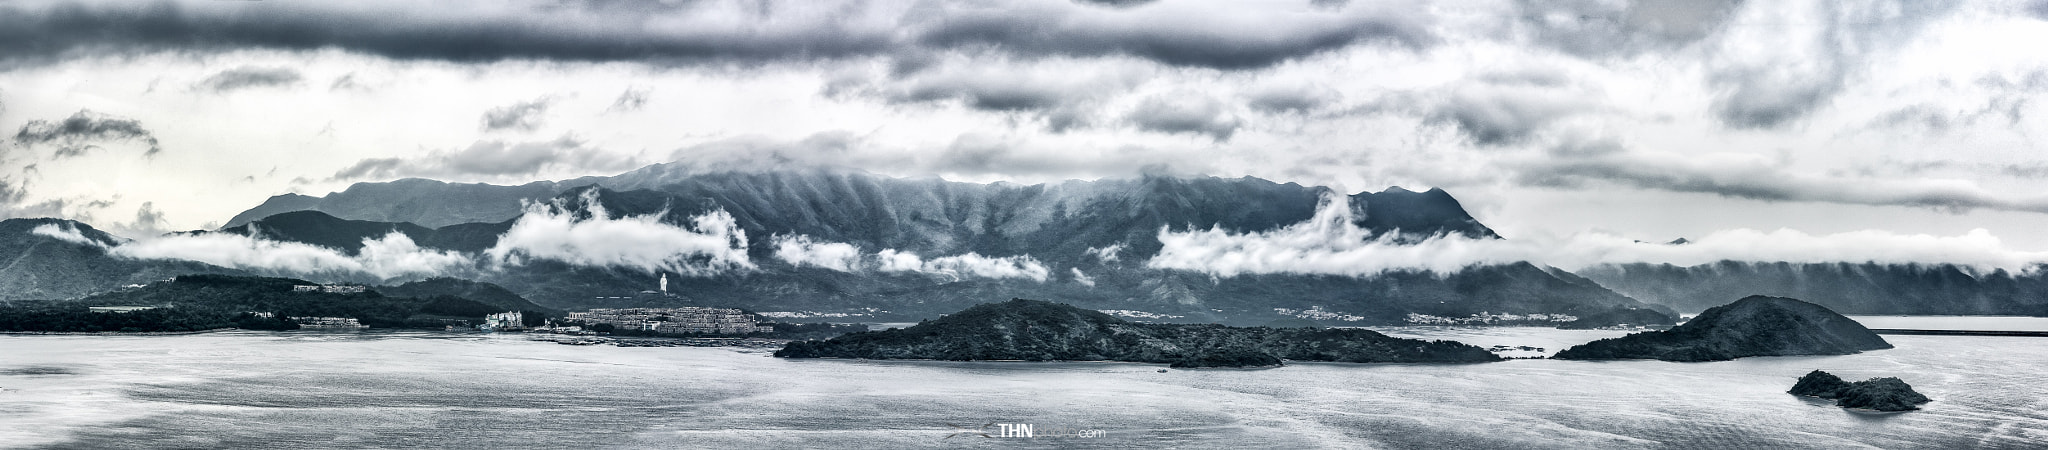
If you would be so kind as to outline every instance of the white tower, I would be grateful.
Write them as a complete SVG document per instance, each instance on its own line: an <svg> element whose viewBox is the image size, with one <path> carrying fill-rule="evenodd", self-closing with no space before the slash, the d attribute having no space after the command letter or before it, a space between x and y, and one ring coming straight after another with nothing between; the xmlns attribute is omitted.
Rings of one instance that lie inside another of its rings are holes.
<svg viewBox="0 0 2048 450"><path fill-rule="evenodd" d="M667 274L663 273L660 279L660 289L663 295L667 295L668 291L666 275Z"/></svg>

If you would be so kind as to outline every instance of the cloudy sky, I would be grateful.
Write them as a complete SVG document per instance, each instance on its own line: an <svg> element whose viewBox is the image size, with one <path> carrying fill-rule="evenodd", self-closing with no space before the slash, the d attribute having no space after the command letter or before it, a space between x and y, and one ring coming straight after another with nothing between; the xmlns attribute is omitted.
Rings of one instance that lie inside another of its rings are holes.
<svg viewBox="0 0 2048 450"><path fill-rule="evenodd" d="M2048 2L1608 2L1132 1L740 1L320 2L276 1L0 2L0 217L70 217L130 235L211 227L275 194L320 195L359 182L414 177L501 184L614 173L672 160L709 170L801 166L847 167L892 175L940 175L954 180L1035 182L1161 173L1258 177L1355 190L1444 187L1508 238L1564 241L1587 232L1653 241L1746 233L1790 239L1891 235L2032 253L2048 247L2048 60Z"/></svg>

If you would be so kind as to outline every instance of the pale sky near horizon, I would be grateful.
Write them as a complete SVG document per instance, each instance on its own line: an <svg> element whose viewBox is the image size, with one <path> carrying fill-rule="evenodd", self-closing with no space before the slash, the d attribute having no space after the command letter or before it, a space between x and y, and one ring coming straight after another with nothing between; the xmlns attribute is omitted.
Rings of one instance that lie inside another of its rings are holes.
<svg viewBox="0 0 2048 450"><path fill-rule="evenodd" d="M671 160L708 169L823 166L958 180L1035 182L1164 173L1255 177L1359 191L1398 186L1446 188L1485 223L1513 240L1599 232L1658 242L1738 229L1794 230L1814 236L1862 231L1954 237L1982 228L2012 251L2048 251L2048 119L2048 1L1687 2L1053 1L617 1L273 2L0 2L0 217L69 217L129 235L214 226L270 196L290 192L321 195L355 183L413 177L506 184L612 174Z"/></svg>

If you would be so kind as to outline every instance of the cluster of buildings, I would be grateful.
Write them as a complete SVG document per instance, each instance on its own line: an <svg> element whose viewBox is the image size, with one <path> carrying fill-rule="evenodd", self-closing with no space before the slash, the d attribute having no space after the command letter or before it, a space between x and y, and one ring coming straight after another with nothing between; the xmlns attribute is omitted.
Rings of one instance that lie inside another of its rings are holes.
<svg viewBox="0 0 2048 450"><path fill-rule="evenodd" d="M358 285L294 285L294 292L316 292L342 294L352 294L365 292L368 286Z"/></svg>
<svg viewBox="0 0 2048 450"><path fill-rule="evenodd" d="M291 321L296 323L303 329L359 329L367 327L354 318L338 317L289 317Z"/></svg>
<svg viewBox="0 0 2048 450"><path fill-rule="evenodd" d="M647 308L593 309L588 311L569 313L567 319L571 321L580 321L586 326L593 326L600 323L613 325L614 329L680 334L743 334L773 332L773 327L760 324L758 318L739 309L696 307L676 307L672 308Z"/></svg>
<svg viewBox="0 0 2048 450"><path fill-rule="evenodd" d="M515 331L525 329L524 322L523 313L516 311L500 313L490 314L486 316L482 324L478 325L478 329L485 331Z"/></svg>
<svg viewBox="0 0 2048 450"><path fill-rule="evenodd" d="M1551 314L1535 313L1523 315L1517 314L1480 312L1467 317L1444 317L1411 313L1406 316L1406 323L1413 325L1529 325L1548 326L1578 320L1576 316L1564 314Z"/></svg>

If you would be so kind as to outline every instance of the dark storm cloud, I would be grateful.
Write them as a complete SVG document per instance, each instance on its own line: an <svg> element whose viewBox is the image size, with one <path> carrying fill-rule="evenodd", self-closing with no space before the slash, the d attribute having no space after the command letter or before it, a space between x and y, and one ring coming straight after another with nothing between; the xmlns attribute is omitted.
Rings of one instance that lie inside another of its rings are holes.
<svg viewBox="0 0 2048 450"><path fill-rule="evenodd" d="M1947 134L1951 129L1973 126L1986 119L1994 119L2008 126L2020 125L2030 99L2026 97L2010 96L1993 97L1980 107L1968 110L1946 109L1928 104L1918 104L1902 107L1885 113L1871 120L1867 126L1871 129L1935 135Z"/></svg>
<svg viewBox="0 0 2048 450"><path fill-rule="evenodd" d="M22 126L13 139L16 144L25 147L53 147L53 156L59 158L80 156L104 143L115 142L137 142L147 145L144 156L153 156L161 151L158 139L138 121L97 113L87 110L82 110L61 121L33 120Z"/></svg>
<svg viewBox="0 0 2048 450"><path fill-rule="evenodd" d="M1154 3L1159 0L1073 0L1077 3L1113 7L1132 7Z"/></svg>
<svg viewBox="0 0 2048 450"><path fill-rule="evenodd" d="M1125 117L1129 122L1143 130L1171 133L1191 133L1208 135L1217 141L1229 140L1243 123L1240 119L1227 111L1223 102L1198 94L1180 93L1154 96L1146 99Z"/></svg>
<svg viewBox="0 0 2048 450"><path fill-rule="evenodd" d="M39 8L15 5L0 8L0 41L8 44L4 53L13 58L44 58L86 53L179 50L227 50L250 47L305 50L333 47L396 58L480 61L527 58L578 61L735 59L748 60L805 56L828 57L878 53L890 47L887 29L856 30L830 19L776 30L763 27L657 27L658 11L642 11L633 7L562 10L540 1L525 9L432 10L410 2L331 3L267 2L162 2L108 3L62 2Z"/></svg>
<svg viewBox="0 0 2048 450"><path fill-rule="evenodd" d="M1249 15L1227 21L1192 10L1148 7L1114 11L1104 14L1082 14L1066 8L1017 7L957 10L942 20L928 21L933 25L916 37L919 43L940 48L965 48L988 47L1022 55L1105 56L1134 56L1173 65L1234 69L1258 68L1363 42L1375 42L1409 48L1423 48L1438 41L1424 26L1397 16L1329 13L1280 17ZM1280 19L1261 23L1257 19Z"/></svg>
<svg viewBox="0 0 2048 450"><path fill-rule="evenodd" d="M1558 1L1522 0L1515 24L1529 42L1583 58L1599 61L1693 48L1706 50L1707 84L1717 94L1710 109L1724 126L1745 129L1773 129L1801 120L1831 103L1853 80L1868 70L1868 59L1912 40L1926 24L1949 13L1955 2L1898 0L1858 3L1834 2L1815 5L1765 2L1746 5L1741 1L1638 0L1622 2L1590 0ZM1746 6L1779 9L1765 13L1759 22L1736 22L1737 12ZM1715 47L1724 40L1770 44Z"/></svg>
<svg viewBox="0 0 2048 450"><path fill-rule="evenodd" d="M541 124L552 100L548 98L542 98L489 109L483 115L481 121L484 130L496 130L513 129L529 131L537 129Z"/></svg>
<svg viewBox="0 0 2048 450"><path fill-rule="evenodd" d="M153 202L143 202L136 211L132 222L116 222L103 225L103 231L107 231L118 235L139 238L145 237L158 236L170 231L170 223L165 213L157 208Z"/></svg>
<svg viewBox="0 0 2048 450"><path fill-rule="evenodd" d="M1724 124L1733 128L1756 129L1774 128L1805 117L1834 98L1845 86L1845 68L1830 60L1814 70L1801 72L1774 67L1729 68L1719 72L1710 78L1710 84L1727 92L1714 101L1712 109Z"/></svg>
<svg viewBox="0 0 2048 450"><path fill-rule="evenodd" d="M1721 27L1742 2L1738 0L1693 1L1689 0L1644 0L1613 2L1587 0L1559 1L1522 0L1518 2L1519 15L1515 20L1534 43L1579 56L1599 58L1632 55L1648 51L1667 50L1692 44L1708 36Z"/></svg>
<svg viewBox="0 0 2048 450"><path fill-rule="evenodd" d="M682 147L672 152L666 159L677 166L700 171L716 171L727 170L750 171L828 167L868 167L868 161L856 161L868 144L864 137L849 132L836 130L814 133L800 139L788 140L755 135L728 138ZM891 161L898 164L906 161Z"/></svg>
<svg viewBox="0 0 2048 450"><path fill-rule="evenodd" d="M1953 129L1970 127L1988 121L2014 127L2023 123L2029 106L2034 104L2034 96L2048 91L2048 70L2035 70L2013 77L2002 74L1987 75L1973 83L1975 87L1983 89L1986 98L1982 104L1970 107L1945 107L1930 103L1911 104L1887 111L1871 119L1865 127L1869 129L1912 133L1923 132L1933 135L1945 134Z"/></svg>
<svg viewBox="0 0 2048 450"><path fill-rule="evenodd" d="M1597 100L1604 95L1597 86L1573 84L1569 75L1557 70L1545 68L1524 68L1483 73L1430 90L1396 93L1363 106L1360 110L1369 113L1397 113L1418 116L1427 123L1452 127L1472 143L1483 146L1502 146L1521 143L1546 130L1555 122L1578 115L1596 113L1607 107Z"/></svg>
<svg viewBox="0 0 2048 450"><path fill-rule="evenodd" d="M1169 151L1133 145L1099 149L1078 149L1071 146L1037 143L1027 137L970 132L958 135L950 142L939 147L909 148L872 142L869 137L845 131L825 131L792 140L755 135L721 139L678 149L666 157L668 169L681 172L760 171L803 169L862 169L880 173L933 175L988 174L1075 177L1131 176L1147 169L1186 177L1218 170L1203 158L1189 158Z"/></svg>
<svg viewBox="0 0 2048 450"><path fill-rule="evenodd" d="M1999 172L2006 175L2019 178L2048 178L2048 164L2036 163L2030 163L2026 164L2016 164L2000 165Z"/></svg>
<svg viewBox="0 0 2048 450"><path fill-rule="evenodd" d="M0 5L0 63L30 64L68 57L176 50L216 51L249 48L304 50L335 48L396 58L474 62L520 59L575 61L642 61L663 64L794 61L873 56L911 56L933 50L991 50L1025 56L1135 56L1173 65L1234 69L1262 67L1359 43L1380 42L1414 48L1437 41L1427 28L1399 15L1325 11L1294 13L1219 11L1207 5L1165 3L1118 9L1074 4L800 2L790 3L685 2L673 5L608 2L535 2L461 9L414 2L63 2Z"/></svg>
<svg viewBox="0 0 2048 450"><path fill-rule="evenodd" d="M460 150L431 152L416 158L367 158L336 172L329 181L365 179L388 179L404 177L453 177L462 178L531 175L553 168L600 172L624 170L639 166L640 162L629 158L615 157L597 149L590 148L582 141L566 136L554 140L526 142L508 142L492 140L478 141Z"/></svg>
<svg viewBox="0 0 2048 450"><path fill-rule="evenodd" d="M1756 24L1742 31L1755 34L1747 39L1777 41L1759 54L1730 53L1709 61L1708 85L1721 93L1712 106L1713 113L1730 128L1759 129L1777 128L1806 117L1830 103L1852 80L1869 70L1867 60L1873 56L1898 47L1915 37L1927 24L1947 15L1957 5L1947 1L1893 1L1864 4L1822 4L1807 12L1813 19L1783 18L1791 23Z"/></svg>
<svg viewBox="0 0 2048 450"><path fill-rule="evenodd" d="M198 83L197 87L217 92L223 92L256 87L286 86L296 84L303 78L298 71L289 68L277 67L259 67L243 66L218 73Z"/></svg>
<svg viewBox="0 0 2048 450"><path fill-rule="evenodd" d="M397 176L406 165L406 161L399 158L366 158L335 173L329 180L346 180L391 178Z"/></svg>
<svg viewBox="0 0 2048 450"><path fill-rule="evenodd" d="M1159 71L1133 64L994 64L954 61L947 63L934 62L919 72L880 81L867 74L849 74L827 83L826 96L867 96L898 104L956 104L972 110L1014 114L1058 132L1093 124L1102 103L1153 78Z"/></svg>
<svg viewBox="0 0 2048 450"><path fill-rule="evenodd" d="M1724 197L1768 201L1792 201L1929 208L1953 212L1981 209L2048 212L2048 197L2015 197L1996 194L1964 181L1931 179L1882 179L1836 176L1820 176L1798 173L1761 158L1729 156L1719 157L1633 152L1605 140L1562 144L1571 148L1552 149L1546 158L1506 162L1501 165L1514 182L1525 186L1581 189L1617 186L1659 191L1710 194Z"/></svg>
<svg viewBox="0 0 2048 450"><path fill-rule="evenodd" d="M1155 151L1136 146L1126 146L1115 151L1096 154L1054 151L1012 138L976 133L967 133L956 137L951 143L933 153L936 157L924 162L922 169L938 173L959 174L1016 174L1084 176L1126 175L1138 170L1154 170L1164 173L1172 170ZM1181 161L1185 163L1201 164L1199 162Z"/></svg>
<svg viewBox="0 0 2048 450"><path fill-rule="evenodd" d="M54 199L31 203L27 202L28 191L24 183L17 179L0 178L0 218L64 217L63 211L69 203L62 199Z"/></svg>
<svg viewBox="0 0 2048 450"><path fill-rule="evenodd" d="M1248 106L1255 110L1271 113L1281 113L1285 112L1302 113L1310 112L1341 100L1341 94L1327 87L1311 84L1300 84L1270 86L1258 89L1247 96L1246 101Z"/></svg>

